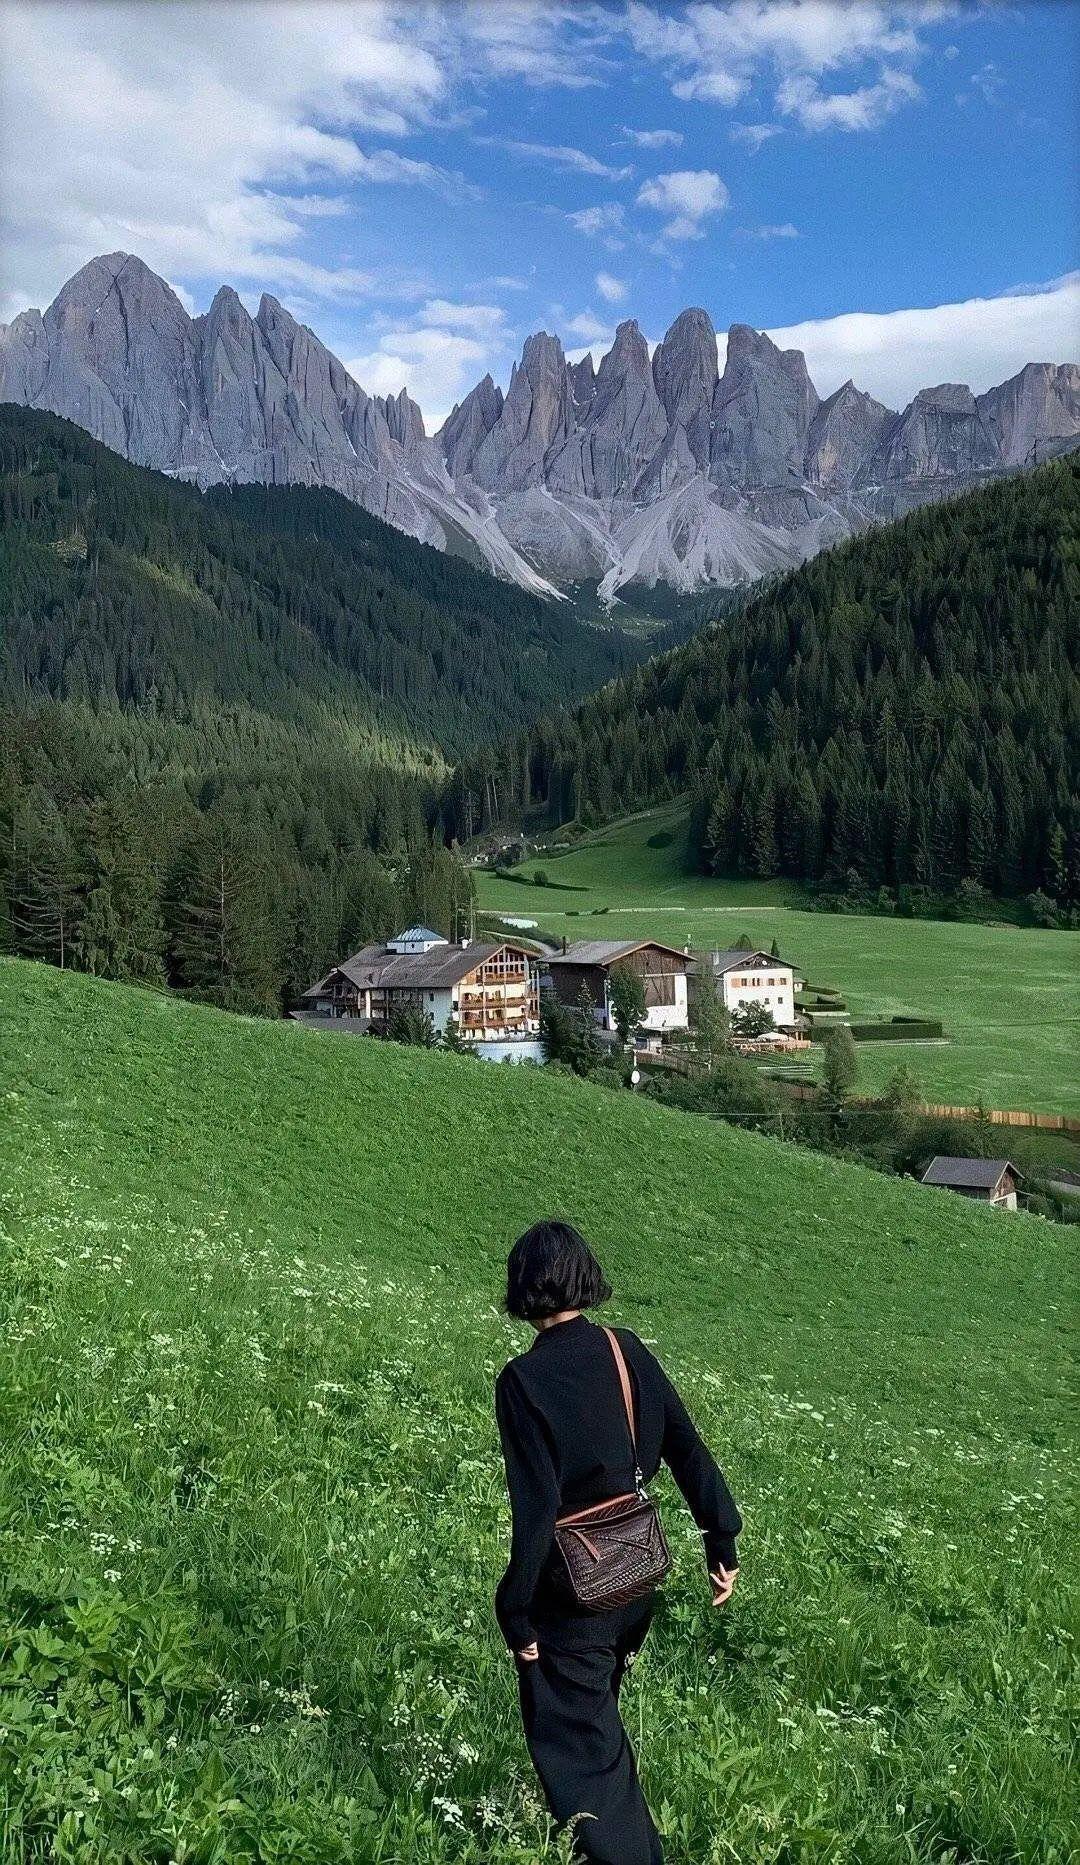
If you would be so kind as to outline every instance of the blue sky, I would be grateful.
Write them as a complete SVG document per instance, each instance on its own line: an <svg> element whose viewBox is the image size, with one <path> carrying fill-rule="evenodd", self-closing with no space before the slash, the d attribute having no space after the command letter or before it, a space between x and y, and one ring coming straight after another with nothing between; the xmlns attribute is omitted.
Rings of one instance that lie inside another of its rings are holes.
<svg viewBox="0 0 1080 1865"><path fill-rule="evenodd" d="M4 226L0 316L49 300L67 276L97 251L136 250L201 311L223 281L254 303L266 288L306 320L375 392L409 386L432 426L487 368L503 383L525 334L542 326L599 356L620 317L634 315L653 341L686 304L704 304L720 331L741 320L803 347L822 393L849 376L895 406L927 382L964 379L980 390L1032 359L1063 361L1078 357L1077 99L1080 94L1080 5L961 0L906 4L773 0L651 4L613 0L476 0L476 4L331 0L139 0L125 4L7 0L2 16L0 195Z"/></svg>

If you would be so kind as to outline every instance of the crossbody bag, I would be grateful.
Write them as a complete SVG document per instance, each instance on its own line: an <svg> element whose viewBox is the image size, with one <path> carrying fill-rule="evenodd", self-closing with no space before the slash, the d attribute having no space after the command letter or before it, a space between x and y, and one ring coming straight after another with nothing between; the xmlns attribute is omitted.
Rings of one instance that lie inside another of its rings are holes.
<svg viewBox="0 0 1080 1865"><path fill-rule="evenodd" d="M603 1327L618 1374L633 1455L635 1491L557 1518L553 1539L563 1589L580 1609L605 1612L650 1594L662 1581L671 1567L671 1557L657 1507L647 1495L640 1466L633 1391L622 1350L613 1330Z"/></svg>

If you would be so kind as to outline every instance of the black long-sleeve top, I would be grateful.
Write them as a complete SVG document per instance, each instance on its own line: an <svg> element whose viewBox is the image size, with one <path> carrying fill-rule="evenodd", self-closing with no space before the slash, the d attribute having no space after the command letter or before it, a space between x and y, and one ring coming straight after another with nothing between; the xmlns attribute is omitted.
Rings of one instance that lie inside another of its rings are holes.
<svg viewBox="0 0 1080 1865"><path fill-rule="evenodd" d="M508 1363L496 1381L496 1406L512 1514L511 1558L496 1594L496 1615L508 1646L519 1651L541 1635L545 1621L576 1617L553 1591L551 1565L555 1517L634 1490L634 1457L614 1357L602 1330L580 1315L539 1332L529 1351ZM700 1437L682 1401L656 1359L633 1332L615 1329L629 1370L637 1419L639 1464L646 1482L654 1476L662 1459L669 1466L702 1533L709 1571L737 1566L735 1539L743 1524L722 1473ZM596 1614L581 1615L595 1626Z"/></svg>

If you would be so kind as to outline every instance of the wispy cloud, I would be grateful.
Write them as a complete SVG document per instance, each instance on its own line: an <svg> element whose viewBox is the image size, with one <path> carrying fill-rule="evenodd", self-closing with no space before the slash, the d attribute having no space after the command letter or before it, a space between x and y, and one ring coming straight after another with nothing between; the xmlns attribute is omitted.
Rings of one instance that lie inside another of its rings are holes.
<svg viewBox="0 0 1080 1865"><path fill-rule="evenodd" d="M588 237L618 234L625 224L625 209L621 203L610 202L595 205L568 213L565 217L577 231Z"/></svg>
<svg viewBox="0 0 1080 1865"><path fill-rule="evenodd" d="M756 226L740 228L736 230L748 237L763 241L780 240L792 240L800 237L798 228L790 222L778 224L761 224Z"/></svg>
<svg viewBox="0 0 1080 1865"><path fill-rule="evenodd" d="M783 128L780 124L766 123L736 123L731 126L729 133L730 139L734 142L747 144L754 152L768 141L783 134Z"/></svg>
<svg viewBox="0 0 1080 1865"><path fill-rule="evenodd" d="M554 167L612 181L624 180L633 174L633 167L612 167L587 152L570 145L553 145L485 135L476 137L475 141L485 146L500 148L521 159L545 163Z"/></svg>
<svg viewBox="0 0 1080 1865"><path fill-rule="evenodd" d="M650 150L681 146L684 140L682 132L669 128L639 129L624 127L623 133L626 138L638 146Z"/></svg>
<svg viewBox="0 0 1080 1865"><path fill-rule="evenodd" d="M595 282L597 290L601 298L608 303L618 303L624 301L627 295L627 286L625 281L605 271L601 271L596 274Z"/></svg>

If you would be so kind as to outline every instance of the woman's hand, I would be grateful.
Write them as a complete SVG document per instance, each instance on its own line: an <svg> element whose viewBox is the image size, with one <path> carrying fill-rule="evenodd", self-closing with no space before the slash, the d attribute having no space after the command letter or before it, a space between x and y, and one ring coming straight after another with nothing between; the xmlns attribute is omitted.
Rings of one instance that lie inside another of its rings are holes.
<svg viewBox="0 0 1080 1865"><path fill-rule="evenodd" d="M738 1568L726 1569L721 1565L716 1573L710 1572L709 1577L713 1584L714 1590L712 1602L713 1606L720 1606L725 1604L730 1598L734 1590L738 1575Z"/></svg>
<svg viewBox="0 0 1080 1865"><path fill-rule="evenodd" d="M530 1644L518 1652L517 1655L521 1660L528 1663L537 1662L539 1657L538 1645L535 1641Z"/></svg>

